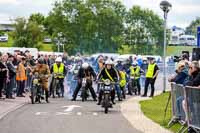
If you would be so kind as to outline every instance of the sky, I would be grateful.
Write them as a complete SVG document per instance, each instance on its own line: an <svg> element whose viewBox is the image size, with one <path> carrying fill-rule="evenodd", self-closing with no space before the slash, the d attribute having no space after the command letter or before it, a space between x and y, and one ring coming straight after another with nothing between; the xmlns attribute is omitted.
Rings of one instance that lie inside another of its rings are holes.
<svg viewBox="0 0 200 133"><path fill-rule="evenodd" d="M47 15L50 10L51 10L53 6L51 5L57 0L0 0L0 23L4 22L8 22L11 19L22 16L25 17L29 16L30 14L39 12L45 15ZM200 18L200 0L167 0L172 4L172 8L168 16L168 25L169 27L174 26L176 26L184 28L188 26L192 20L196 19L199 15ZM161 17L163 17L163 13L159 6L161 0L122 0L122 1L127 8L128 9L135 5L139 5L143 8L147 8L152 10Z"/></svg>

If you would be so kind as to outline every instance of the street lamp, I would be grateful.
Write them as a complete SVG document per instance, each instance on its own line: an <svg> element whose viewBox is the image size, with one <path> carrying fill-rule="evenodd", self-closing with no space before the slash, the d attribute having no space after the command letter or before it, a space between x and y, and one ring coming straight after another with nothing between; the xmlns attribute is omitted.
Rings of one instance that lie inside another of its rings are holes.
<svg viewBox="0 0 200 133"><path fill-rule="evenodd" d="M165 1L161 1L160 6L161 10L162 9L164 13L164 47L163 52L164 50L163 55L163 63L164 61L163 67L164 65L163 72L163 86L164 84L163 89L163 94L165 92L166 88L166 64L165 60L166 56L166 36L167 22L167 15L170 10L172 7L172 6L169 2L164 0Z"/></svg>

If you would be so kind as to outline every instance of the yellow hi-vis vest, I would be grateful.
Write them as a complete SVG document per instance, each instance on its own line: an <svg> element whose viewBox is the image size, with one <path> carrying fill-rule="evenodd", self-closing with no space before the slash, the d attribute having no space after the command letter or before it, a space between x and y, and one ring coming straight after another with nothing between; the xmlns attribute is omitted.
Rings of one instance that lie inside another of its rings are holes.
<svg viewBox="0 0 200 133"><path fill-rule="evenodd" d="M131 66L130 69L130 75L136 76L135 77L135 79L139 79L140 77L140 67L138 65L135 71L133 66Z"/></svg>
<svg viewBox="0 0 200 133"><path fill-rule="evenodd" d="M122 71L119 72L120 76L121 79L119 85L120 83L120 87L124 87L126 84L126 73Z"/></svg>
<svg viewBox="0 0 200 133"><path fill-rule="evenodd" d="M53 67L53 71L55 74L59 74L60 76L57 77L59 78L64 78L64 65L65 64L61 63L59 69L56 63L54 63Z"/></svg>
<svg viewBox="0 0 200 133"><path fill-rule="evenodd" d="M156 64L154 63L155 64L150 64L148 65L148 69L146 75L147 78L153 78L154 71Z"/></svg>

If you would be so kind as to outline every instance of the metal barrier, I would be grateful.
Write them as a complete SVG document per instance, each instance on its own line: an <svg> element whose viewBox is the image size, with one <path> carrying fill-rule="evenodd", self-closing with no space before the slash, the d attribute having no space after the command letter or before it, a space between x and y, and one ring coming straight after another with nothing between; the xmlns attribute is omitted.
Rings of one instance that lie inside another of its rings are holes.
<svg viewBox="0 0 200 133"><path fill-rule="evenodd" d="M182 106L182 102L184 99L184 89L183 85L175 84L176 83L171 83L171 92L172 108L172 115L173 115L172 119L168 124L168 126L171 126L172 123L181 122L179 123L184 123L186 117Z"/></svg>
<svg viewBox="0 0 200 133"><path fill-rule="evenodd" d="M200 93L200 88L195 87L191 87L187 86L186 88L185 86L185 98L187 114L188 122L187 120L188 124L188 127L190 127L194 129L195 130L199 130L199 131L196 132L200 132Z"/></svg>

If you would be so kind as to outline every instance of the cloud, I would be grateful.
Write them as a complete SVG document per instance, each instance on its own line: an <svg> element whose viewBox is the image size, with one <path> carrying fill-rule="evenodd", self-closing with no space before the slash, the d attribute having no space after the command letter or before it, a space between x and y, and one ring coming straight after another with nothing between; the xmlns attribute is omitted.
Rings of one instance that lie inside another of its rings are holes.
<svg viewBox="0 0 200 133"><path fill-rule="evenodd" d="M16 4L14 5L20 4L20 2L16 0L0 0L0 4Z"/></svg>

